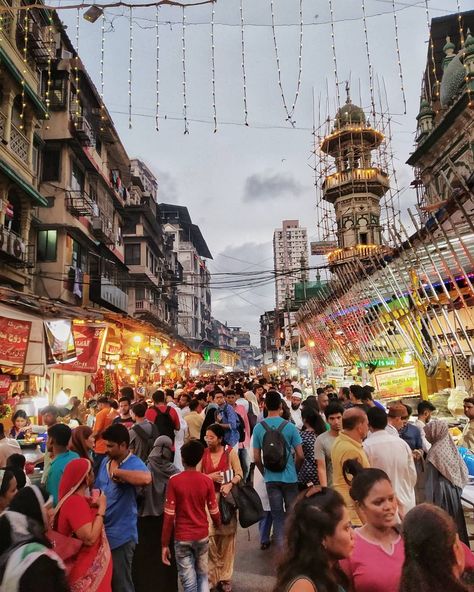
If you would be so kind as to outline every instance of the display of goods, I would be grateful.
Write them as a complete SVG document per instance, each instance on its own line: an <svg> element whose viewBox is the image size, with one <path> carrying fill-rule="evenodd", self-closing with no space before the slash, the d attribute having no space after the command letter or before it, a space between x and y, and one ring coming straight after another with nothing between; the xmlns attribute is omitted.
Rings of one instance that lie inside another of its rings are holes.
<svg viewBox="0 0 474 592"><path fill-rule="evenodd" d="M12 413L12 408L9 404L3 403L1 404L0 405L0 420L5 419L11 417Z"/></svg>
<svg viewBox="0 0 474 592"><path fill-rule="evenodd" d="M468 397L468 393L462 388L458 388L452 389L446 389L450 391L450 394L447 405L449 410L453 416L464 416L464 410L463 403L464 399Z"/></svg>

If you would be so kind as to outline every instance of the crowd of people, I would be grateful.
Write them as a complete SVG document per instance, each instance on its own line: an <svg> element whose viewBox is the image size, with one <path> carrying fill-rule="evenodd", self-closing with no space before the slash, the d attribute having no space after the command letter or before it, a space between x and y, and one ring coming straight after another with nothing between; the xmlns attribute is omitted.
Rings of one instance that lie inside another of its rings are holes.
<svg viewBox="0 0 474 592"><path fill-rule="evenodd" d="M413 409L399 400L385 407L373 398L373 387L356 385L336 391L330 384L309 395L289 379L277 384L265 379L219 378L171 388L157 389L148 400L131 387L123 387L118 398L100 396L84 405L77 399L73 400L74 424L60 422L60 411L52 405L40 411L46 435L41 484L30 484L19 442L29 428L29 419L17 410L8 434L0 423L0 495L0 590L24 592L34 589L38 592L125 592L178 591L178 579L184 592L231 592L239 517L239 494L245 486L258 494L258 528L262 553L274 545L278 559L276 592L355 592L470 591L463 577L474 565L460 495L468 479L467 469L449 432L447 423L433 418L434 406L428 401L419 402L416 422L409 421ZM469 420L461 441L468 449L474 440L474 399L465 399L465 412Z"/></svg>

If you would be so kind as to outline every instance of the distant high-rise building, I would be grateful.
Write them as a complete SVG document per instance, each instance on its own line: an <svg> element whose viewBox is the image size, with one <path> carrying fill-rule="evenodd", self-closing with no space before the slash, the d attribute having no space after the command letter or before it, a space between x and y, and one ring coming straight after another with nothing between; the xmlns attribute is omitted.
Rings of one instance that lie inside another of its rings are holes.
<svg viewBox="0 0 474 592"><path fill-rule="evenodd" d="M275 281L276 309L280 310L285 308L285 302L287 298L294 299L294 287L296 283L307 281L308 277L308 250L307 229L299 226L299 220L286 220L282 222L282 228L274 231L273 241L274 255L274 267L276 275Z"/></svg>

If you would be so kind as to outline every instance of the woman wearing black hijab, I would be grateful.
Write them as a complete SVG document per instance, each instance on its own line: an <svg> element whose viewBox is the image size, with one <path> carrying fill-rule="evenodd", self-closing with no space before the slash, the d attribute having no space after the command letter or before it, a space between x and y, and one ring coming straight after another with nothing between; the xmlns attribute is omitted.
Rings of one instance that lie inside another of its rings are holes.
<svg viewBox="0 0 474 592"><path fill-rule="evenodd" d="M0 517L0 589L7 589L16 592L70 592L63 564L59 558L51 549L51 545L45 535L48 525L48 509L52 507L52 499L45 490L36 486L28 486L20 490L11 502L8 508Z"/></svg>

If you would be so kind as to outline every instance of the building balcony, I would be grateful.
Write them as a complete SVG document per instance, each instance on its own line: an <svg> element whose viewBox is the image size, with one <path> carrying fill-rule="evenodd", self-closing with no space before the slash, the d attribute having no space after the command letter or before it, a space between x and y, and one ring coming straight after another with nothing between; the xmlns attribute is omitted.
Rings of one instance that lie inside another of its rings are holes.
<svg viewBox="0 0 474 592"><path fill-rule="evenodd" d="M109 278L102 274L99 277L91 278L90 289L90 299L95 302L101 305L108 306L119 311L127 313L128 311L128 294L123 290Z"/></svg>
<svg viewBox="0 0 474 592"><path fill-rule="evenodd" d="M324 194L324 199L333 204L337 198L349 194L361 192L369 192L381 197L384 195L389 188L389 177L385 172L377 168L367 168L363 169L357 168L338 172L331 175L327 176L322 186Z"/></svg>
<svg viewBox="0 0 474 592"><path fill-rule="evenodd" d="M98 208L97 205L85 191L81 190L68 190L66 194L65 202L66 208L74 217L88 217L97 216L98 212Z"/></svg>
<svg viewBox="0 0 474 592"><path fill-rule="evenodd" d="M93 216L91 220L91 231L94 236L100 241L105 244L109 245L115 243L115 238L113 232L113 228L112 224L109 220L102 216Z"/></svg>
<svg viewBox="0 0 474 592"><path fill-rule="evenodd" d="M76 136L76 137L82 145L89 146L95 146L95 134L93 129L90 123L86 117L82 115L71 114L71 133Z"/></svg>
<svg viewBox="0 0 474 592"><path fill-rule="evenodd" d="M4 227L0 228L0 260L13 267L24 268L34 267L35 261L35 252L34 245L27 245L23 239L15 232Z"/></svg>
<svg viewBox="0 0 474 592"><path fill-rule="evenodd" d="M166 313L164 303L157 304L146 300L136 300L134 307L134 316L148 316L153 318L161 322L166 322Z"/></svg>

